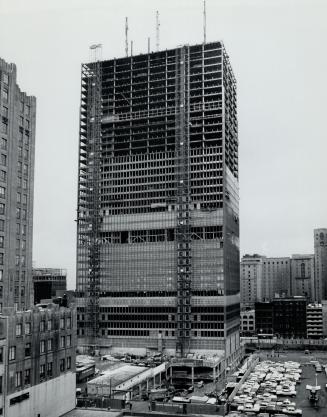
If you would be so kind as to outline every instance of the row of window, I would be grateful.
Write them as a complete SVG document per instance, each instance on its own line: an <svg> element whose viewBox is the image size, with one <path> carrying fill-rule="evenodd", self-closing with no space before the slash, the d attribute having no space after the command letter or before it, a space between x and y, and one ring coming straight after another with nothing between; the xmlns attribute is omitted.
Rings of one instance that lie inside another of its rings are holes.
<svg viewBox="0 0 327 417"><path fill-rule="evenodd" d="M31 385L31 368L29 368L24 370L24 374L22 370L15 373L15 387L20 388L24 385ZM40 381L42 381L53 376L53 362L49 362L46 364L41 364L39 371L39 377ZM60 372L71 369L71 357L70 357L60 359ZM24 381L23 378L23 374L24 376Z"/></svg>
<svg viewBox="0 0 327 417"><path fill-rule="evenodd" d="M45 319L40 321L39 331L41 332L54 330L53 324L53 320L49 319L47 322L47 326L46 328L46 323ZM67 318L62 317L61 319L60 317L60 329L71 329L71 317L65 317ZM17 323L16 326L16 336L22 336L23 334L23 323ZM27 335L31 334L31 322L25 322L25 335Z"/></svg>
<svg viewBox="0 0 327 417"><path fill-rule="evenodd" d="M40 341L40 354L53 351L54 346L52 337L51 339L43 340ZM60 348L68 348L72 346L72 338L71 334L66 336L61 336L60 339ZM13 361L16 360L16 346L11 346L9 349L9 361ZM24 351L25 357L30 357L32 352L32 346L30 342L26 342L28 343L25 343L25 349ZM3 351L1 351L1 355L0 356L2 360L3 358ZM17 326L16 328L16 335L17 333Z"/></svg>

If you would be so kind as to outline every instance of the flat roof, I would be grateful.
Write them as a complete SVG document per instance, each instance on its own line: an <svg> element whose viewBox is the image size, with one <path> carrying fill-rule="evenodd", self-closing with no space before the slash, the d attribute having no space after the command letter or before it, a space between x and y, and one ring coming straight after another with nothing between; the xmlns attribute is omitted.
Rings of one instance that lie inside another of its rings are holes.
<svg viewBox="0 0 327 417"><path fill-rule="evenodd" d="M114 411L98 410L97 408L96 410L92 409L77 409L75 408L69 412L60 416L61 417L117 417L122 415L122 410Z"/></svg>
<svg viewBox="0 0 327 417"><path fill-rule="evenodd" d="M143 372L149 368L139 366L127 364L121 367L113 369L108 369L101 372L103 374L88 382L88 384L111 385L113 388L118 385Z"/></svg>

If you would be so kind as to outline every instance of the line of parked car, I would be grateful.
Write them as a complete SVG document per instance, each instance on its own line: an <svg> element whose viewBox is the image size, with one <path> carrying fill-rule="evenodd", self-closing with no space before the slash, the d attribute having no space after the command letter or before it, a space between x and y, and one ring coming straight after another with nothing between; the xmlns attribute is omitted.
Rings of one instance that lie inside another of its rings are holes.
<svg viewBox="0 0 327 417"><path fill-rule="evenodd" d="M240 388L231 405L233 409L246 414L255 414L259 416L261 412L268 413L274 413L276 417L283 415L293 415L302 416L302 410L296 408L296 403L288 398L284 399L283 397L295 397L297 393L296 388L296 384L300 382L302 370L299 363L289 361L284 363L268 361L258 363L254 370L244 384Z"/></svg>

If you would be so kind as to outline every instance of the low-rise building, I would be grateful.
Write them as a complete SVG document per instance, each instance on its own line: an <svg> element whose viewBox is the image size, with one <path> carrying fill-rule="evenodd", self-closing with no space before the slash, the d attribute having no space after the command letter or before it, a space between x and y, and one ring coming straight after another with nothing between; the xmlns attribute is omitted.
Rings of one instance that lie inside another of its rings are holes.
<svg viewBox="0 0 327 417"><path fill-rule="evenodd" d="M255 303L255 324L256 334L274 335L273 320L273 303L266 301L264 302L259 302Z"/></svg>
<svg viewBox="0 0 327 417"><path fill-rule="evenodd" d="M306 338L307 333L306 320L306 311L307 301L305 297L297 296L292 297L287 297L275 298L273 301L273 323L274 333L280 337L291 338Z"/></svg>
<svg viewBox="0 0 327 417"><path fill-rule="evenodd" d="M253 309L251 310L246 310L241 312L241 335L244 336L250 336L254 334L255 334L255 310Z"/></svg>
<svg viewBox="0 0 327 417"><path fill-rule="evenodd" d="M313 303L315 304L308 304L307 307L307 338L310 339L318 339L323 337L323 311L322 304L318 303Z"/></svg>
<svg viewBox="0 0 327 417"><path fill-rule="evenodd" d="M51 303L47 308L33 307L31 311L15 312L13 308L6 308L0 316L0 375L1 391L0 414L9 417L34 417L38 416L57 417L73 409L75 405L76 378L75 373L76 349L76 314L74 308L62 308Z"/></svg>
<svg viewBox="0 0 327 417"><path fill-rule="evenodd" d="M255 321L256 333L259 335L275 335L279 337L290 338L306 338L307 334L307 309L306 311L307 301L305 297L297 296L293 297L282 297L273 299L272 302L263 302L255 304Z"/></svg>

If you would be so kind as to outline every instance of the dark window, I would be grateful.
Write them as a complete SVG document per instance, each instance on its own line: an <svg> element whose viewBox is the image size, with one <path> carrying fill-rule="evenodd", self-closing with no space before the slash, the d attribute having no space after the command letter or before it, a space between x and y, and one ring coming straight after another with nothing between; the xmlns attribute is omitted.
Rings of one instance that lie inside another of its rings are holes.
<svg viewBox="0 0 327 417"><path fill-rule="evenodd" d="M48 377L52 377L53 373L53 364L54 363L51 362L47 363L47 375Z"/></svg>
<svg viewBox="0 0 327 417"><path fill-rule="evenodd" d="M60 359L60 372L64 372L65 370L65 359Z"/></svg>
<svg viewBox="0 0 327 417"><path fill-rule="evenodd" d="M29 385L31 382L31 369L25 369L24 374L24 385Z"/></svg>
<svg viewBox="0 0 327 417"><path fill-rule="evenodd" d="M41 364L40 367L40 380L46 379L45 378L45 364Z"/></svg>
<svg viewBox="0 0 327 417"><path fill-rule="evenodd" d="M31 356L31 343L26 343L25 346L25 357L27 357Z"/></svg>

